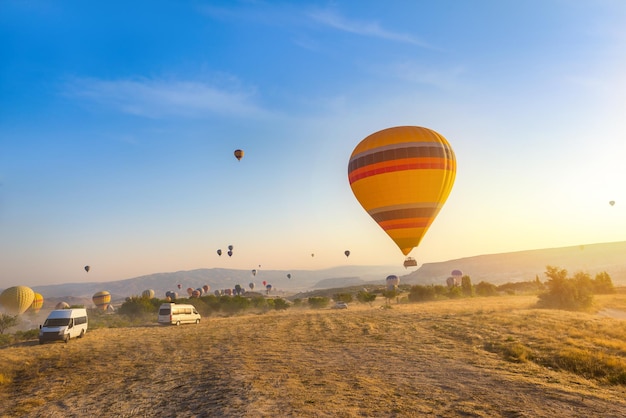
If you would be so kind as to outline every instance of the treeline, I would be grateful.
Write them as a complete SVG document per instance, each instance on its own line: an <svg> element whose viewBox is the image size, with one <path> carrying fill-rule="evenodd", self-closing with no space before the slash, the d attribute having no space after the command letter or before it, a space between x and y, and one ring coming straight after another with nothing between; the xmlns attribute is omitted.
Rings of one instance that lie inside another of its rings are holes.
<svg viewBox="0 0 626 418"><path fill-rule="evenodd" d="M472 284L470 276L464 275L459 286L428 285L415 285L410 287L408 301L415 302L433 301L439 299L452 299L477 296L495 296L503 294L538 294L538 307L547 308L573 310L584 310L592 306L594 295L615 293L615 289L610 275L606 272L597 273L593 280L588 273L580 272L575 273L573 277L568 277L567 270L552 266L547 266L545 274L547 279L543 284L537 275L536 280L513 283L507 283L499 286L483 281L475 285Z"/></svg>

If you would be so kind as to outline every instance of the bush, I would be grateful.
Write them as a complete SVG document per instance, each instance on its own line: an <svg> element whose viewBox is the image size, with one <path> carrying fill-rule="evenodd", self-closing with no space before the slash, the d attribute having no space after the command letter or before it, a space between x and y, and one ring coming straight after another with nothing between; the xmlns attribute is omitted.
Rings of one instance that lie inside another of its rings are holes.
<svg viewBox="0 0 626 418"><path fill-rule="evenodd" d="M0 313L0 334L3 334L6 329L16 326L19 322L19 316L17 315L11 315L2 313L1 315Z"/></svg>
<svg viewBox="0 0 626 418"><path fill-rule="evenodd" d="M362 290L357 293L357 300L362 303L369 303L371 307L371 305L378 295Z"/></svg>
<svg viewBox="0 0 626 418"><path fill-rule="evenodd" d="M474 295L474 289L471 280L470 276L467 275L463 275L461 279L461 286L462 294L465 296L470 297Z"/></svg>
<svg viewBox="0 0 626 418"><path fill-rule="evenodd" d="M274 309L279 310L285 310L289 308L289 303L283 299L281 298L277 298L275 299L274 300Z"/></svg>
<svg viewBox="0 0 626 418"><path fill-rule="evenodd" d="M337 302L343 302L350 303L353 301L353 297L351 293L339 293L333 295L333 299Z"/></svg>
<svg viewBox="0 0 626 418"><path fill-rule="evenodd" d="M476 285L475 288L476 294L480 296L494 296L498 294L498 289L496 285L486 282L482 281Z"/></svg>
<svg viewBox="0 0 626 418"><path fill-rule="evenodd" d="M558 267L547 266L546 276L550 278L546 283L547 291L539 295L538 307L571 310L585 310L591 307L593 300L593 284L587 273L577 273L574 278L567 278L567 270L556 268Z"/></svg>
<svg viewBox="0 0 626 418"><path fill-rule="evenodd" d="M434 286L429 286L415 285L410 288L410 291L408 297L409 301L414 302L430 301L436 299L436 290Z"/></svg>
<svg viewBox="0 0 626 418"><path fill-rule="evenodd" d="M321 297L312 297L308 298L308 303L311 308L316 308L316 309L328 307L330 303L330 299L327 297L323 297L319 296Z"/></svg>
<svg viewBox="0 0 626 418"><path fill-rule="evenodd" d="M155 306L152 300L159 301L155 299L150 299L142 297L137 296L133 296L126 299L126 300L120 307L117 311L120 315L123 315L132 318L136 318L143 317L148 315L155 315L158 311L158 306Z"/></svg>
<svg viewBox="0 0 626 418"><path fill-rule="evenodd" d="M595 278L592 283L593 285L593 290L595 294L611 294L615 293L615 289L610 276L607 272L601 272L596 274Z"/></svg>

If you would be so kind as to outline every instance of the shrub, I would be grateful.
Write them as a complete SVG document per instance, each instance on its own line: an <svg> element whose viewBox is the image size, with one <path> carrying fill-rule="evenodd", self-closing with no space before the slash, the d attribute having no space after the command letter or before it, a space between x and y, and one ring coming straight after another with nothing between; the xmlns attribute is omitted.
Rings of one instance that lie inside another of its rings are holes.
<svg viewBox="0 0 626 418"><path fill-rule="evenodd" d="M573 278L567 278L567 270L551 266L547 266L546 276L550 278L546 283L547 291L539 295L538 307L569 310L584 310L590 308L593 302L593 285L588 275L584 273L579 273Z"/></svg>
<svg viewBox="0 0 626 418"><path fill-rule="evenodd" d="M19 316L17 315L11 315L2 313L1 315L0 313L0 334L3 334L5 330L12 327L17 325L19 322Z"/></svg>
<svg viewBox="0 0 626 418"><path fill-rule="evenodd" d="M493 296L497 295L498 291L498 289L496 285L486 282L482 281L476 285L475 288L476 293L480 296Z"/></svg>
<svg viewBox="0 0 626 418"><path fill-rule="evenodd" d="M414 302L418 302L434 300L436 297L436 290L434 286L429 286L415 285L410 288L410 291L408 297L409 301Z"/></svg>
<svg viewBox="0 0 626 418"><path fill-rule="evenodd" d="M595 278L592 283L593 287L594 294L611 294L615 293L615 289L610 276L607 272L601 272L596 274Z"/></svg>
<svg viewBox="0 0 626 418"><path fill-rule="evenodd" d="M122 315L132 318L136 318L144 316L147 314L156 314L158 308L154 306L150 299L138 296L134 296L126 299L126 300L120 307L117 312Z"/></svg>
<svg viewBox="0 0 626 418"><path fill-rule="evenodd" d="M357 293L357 300L362 303L369 303L371 307L371 305L378 295L362 290Z"/></svg>
<svg viewBox="0 0 626 418"><path fill-rule="evenodd" d="M333 295L333 299L337 302L343 302L350 303L353 301L353 297L351 293L339 293Z"/></svg>
<svg viewBox="0 0 626 418"><path fill-rule="evenodd" d="M455 286L448 289L447 296L451 299L457 299L462 297L463 296L461 287Z"/></svg>
<svg viewBox="0 0 626 418"><path fill-rule="evenodd" d="M289 308L289 303L283 299L281 298L277 298L275 299L274 300L274 309L279 310L285 310Z"/></svg>
<svg viewBox="0 0 626 418"><path fill-rule="evenodd" d="M466 275L463 275L461 279L461 285L462 295L470 297L474 295L474 289L471 280L470 276Z"/></svg>
<svg viewBox="0 0 626 418"><path fill-rule="evenodd" d="M323 308L327 307L330 303L330 299L328 297L324 297L320 296L321 297L312 297L308 298L308 303L311 308L317 308L315 309Z"/></svg>

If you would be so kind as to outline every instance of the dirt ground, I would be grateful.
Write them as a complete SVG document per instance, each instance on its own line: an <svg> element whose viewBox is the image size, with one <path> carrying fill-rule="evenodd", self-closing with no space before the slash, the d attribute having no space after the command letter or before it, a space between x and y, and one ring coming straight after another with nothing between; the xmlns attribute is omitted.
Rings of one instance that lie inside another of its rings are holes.
<svg viewBox="0 0 626 418"><path fill-rule="evenodd" d="M201 324L165 327L150 324L142 327L92 330L82 339L42 345L34 341L0 350L0 366L14 370L10 381L0 385L0 416L7 417L420 417L626 417L626 389L622 386L606 386L569 374L555 371L529 363L518 364L506 361L496 354L437 331L442 324L454 326L454 311L433 313L418 305L381 309L362 306L345 310L297 310L223 318L205 318ZM455 309L467 309L460 304Z"/></svg>

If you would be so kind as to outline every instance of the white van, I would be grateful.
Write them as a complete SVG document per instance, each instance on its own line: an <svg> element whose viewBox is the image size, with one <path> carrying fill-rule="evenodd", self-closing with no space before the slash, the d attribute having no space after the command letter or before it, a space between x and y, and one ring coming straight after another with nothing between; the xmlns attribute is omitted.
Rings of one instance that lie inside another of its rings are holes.
<svg viewBox="0 0 626 418"><path fill-rule="evenodd" d="M159 307L158 322L160 324L172 324L179 325L185 323L200 323L201 317L194 306L189 304L164 303Z"/></svg>
<svg viewBox="0 0 626 418"><path fill-rule="evenodd" d="M83 308L75 309L63 309L51 311L44 323L40 328L39 335L39 343L42 344L46 341L51 341L60 340L66 343L72 338L80 338L84 336L87 331L88 323L87 311Z"/></svg>

